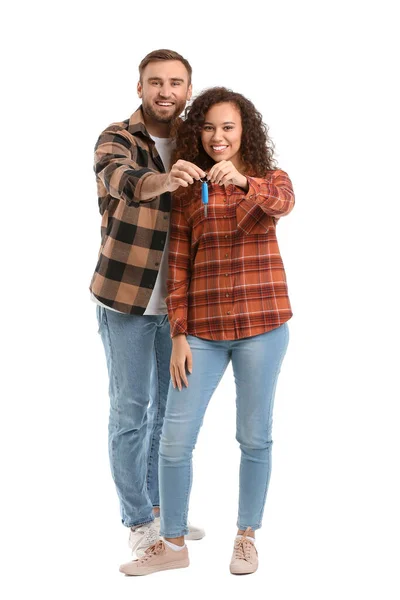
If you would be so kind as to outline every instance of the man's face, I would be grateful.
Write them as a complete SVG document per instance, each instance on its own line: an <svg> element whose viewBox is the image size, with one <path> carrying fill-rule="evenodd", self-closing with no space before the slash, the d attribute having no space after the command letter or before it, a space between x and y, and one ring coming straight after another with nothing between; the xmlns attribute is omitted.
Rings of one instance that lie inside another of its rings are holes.
<svg viewBox="0 0 400 600"><path fill-rule="evenodd" d="M189 76L185 67L180 61L174 60L151 62L144 69L142 75L142 81L138 83L137 89L139 97L142 101L143 111L147 117L157 122L168 123L172 121L180 115L184 109L187 101L191 98L192 92L192 87L189 83Z"/></svg>

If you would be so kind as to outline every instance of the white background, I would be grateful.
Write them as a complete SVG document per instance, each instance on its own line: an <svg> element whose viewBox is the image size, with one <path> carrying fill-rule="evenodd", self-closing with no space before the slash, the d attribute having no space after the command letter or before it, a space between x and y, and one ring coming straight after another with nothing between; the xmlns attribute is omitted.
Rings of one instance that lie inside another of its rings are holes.
<svg viewBox="0 0 400 600"><path fill-rule="evenodd" d="M1 584L7 588L2 598L65 598L212 597L326 600L364 598L398 599L399 534L399 367L398 168L399 110L395 2L313 2L173 3L172 2L72 1L68 2L13 2L2 14L1 54L3 59L1 128L2 386L1 432ZM195 471L190 520L206 528L205 540L190 543L191 568L142 578L126 578L118 572L119 563L129 559L126 530L120 525L118 503L109 471L107 448L108 395L105 359L88 290L99 247L100 225L92 164L93 146L101 130L111 122L127 118L139 105L136 93L139 61L152 49L173 48L188 58L194 69L194 93L213 85L225 85L248 96L262 113L276 144L279 165L291 175L297 198L294 213L280 221L278 234L295 316L290 324L291 340L278 385L274 417L273 471L263 527L257 534L260 563L258 574L242 578L230 576L228 569L236 522L239 453L235 437L232 372L228 371L210 405L195 453Z"/></svg>

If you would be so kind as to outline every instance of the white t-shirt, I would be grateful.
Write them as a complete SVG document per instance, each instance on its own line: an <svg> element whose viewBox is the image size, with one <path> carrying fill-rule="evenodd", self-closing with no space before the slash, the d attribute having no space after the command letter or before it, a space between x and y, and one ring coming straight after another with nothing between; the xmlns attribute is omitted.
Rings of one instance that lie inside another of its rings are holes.
<svg viewBox="0 0 400 600"><path fill-rule="evenodd" d="M148 304L143 315L162 315L167 314L167 307L165 301L167 294L168 258L170 233L169 228L168 230L160 265L156 281ZM166 172L169 172L172 153L175 147L175 142L174 138L160 138L151 136L155 143L156 148L162 160ZM102 303L91 293L92 300L97 304L115 312L120 312L107 306Z"/></svg>

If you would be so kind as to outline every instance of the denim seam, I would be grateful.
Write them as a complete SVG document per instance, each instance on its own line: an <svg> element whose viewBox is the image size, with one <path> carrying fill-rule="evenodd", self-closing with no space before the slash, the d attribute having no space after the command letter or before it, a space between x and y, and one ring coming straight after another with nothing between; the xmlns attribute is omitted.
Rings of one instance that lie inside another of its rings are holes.
<svg viewBox="0 0 400 600"><path fill-rule="evenodd" d="M100 305L96 305L96 314L98 325L98 333L100 334L103 321L102 307Z"/></svg>
<svg viewBox="0 0 400 600"><path fill-rule="evenodd" d="M110 356L112 379L114 380L117 393L118 396L120 392L118 380L115 373L114 364L115 364L113 346L112 348L110 332L106 313L104 310L104 325L105 325L104 329L106 333L106 337L108 346L110 351ZM117 413L119 414L118 410Z"/></svg>
<svg viewBox="0 0 400 600"><path fill-rule="evenodd" d="M154 425L153 430L149 444L150 448L149 451L148 462L148 466L146 480L147 489L149 490L149 474L151 470L150 468L153 463L154 450L155 444L155 437L154 433L157 427L157 424L159 420L161 409L161 394L160 371L160 367L159 354L157 350L157 345L156 341L157 335L157 330L156 332L154 342L154 347L156 360L157 374L157 385L158 389L157 404L157 413L154 421ZM160 323L157 327L159 330L163 327L165 323L168 319L167 313L162 319ZM159 484L157 485L158 493L158 503L152 506L158 507L160 506L159 489Z"/></svg>
<svg viewBox="0 0 400 600"><path fill-rule="evenodd" d="M157 371L157 412L154 420L153 429L149 445L150 447L149 453L147 473L146 480L147 489L149 489L149 474L151 470L150 468L153 462L153 455L155 443L155 432L156 426L158 422L160 414L161 400L161 393L160 378L159 374L160 372L158 355L156 347L156 343L155 346L156 365Z"/></svg>
<svg viewBox="0 0 400 600"><path fill-rule="evenodd" d="M192 486L193 474L193 461L192 456L191 456L189 464L189 475L187 480L187 484L185 494L185 507L184 518L183 520L186 525L184 529L184 533L179 534L184 535L188 533L187 522L189 505L191 486Z"/></svg>
<svg viewBox="0 0 400 600"><path fill-rule="evenodd" d="M288 343L288 330L287 325L285 329L286 333L285 340L282 348L278 365L275 374L273 386L272 399L274 399L275 395L278 377L280 373L281 368L287 347ZM262 504L258 520L258 524L257 528L261 527L261 523L265 507L266 499L270 477L266 480ZM270 423L272 415L274 402L272 400L270 403L270 409L268 417L268 423ZM268 458L269 463L271 463L271 453L270 451ZM270 472L271 464L269 464L269 474ZM271 442L272 445L272 439Z"/></svg>

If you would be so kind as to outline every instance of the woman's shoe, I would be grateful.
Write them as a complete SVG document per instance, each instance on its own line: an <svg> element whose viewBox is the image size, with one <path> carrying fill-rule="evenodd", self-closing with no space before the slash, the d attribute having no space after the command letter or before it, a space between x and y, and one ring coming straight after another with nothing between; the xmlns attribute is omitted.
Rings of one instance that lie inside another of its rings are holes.
<svg viewBox="0 0 400 600"><path fill-rule="evenodd" d="M171 548L162 540L158 540L155 544L147 548L143 556L137 560L121 565L119 570L126 575L135 576L147 575L155 572L173 569L184 568L189 566L189 560L187 547L185 546L180 550L176 551Z"/></svg>
<svg viewBox="0 0 400 600"><path fill-rule="evenodd" d="M258 556L254 541L247 535L251 531L250 527L246 529L243 535L237 537L235 541L233 553L230 565L230 572L233 574L247 574L254 573L258 567Z"/></svg>

